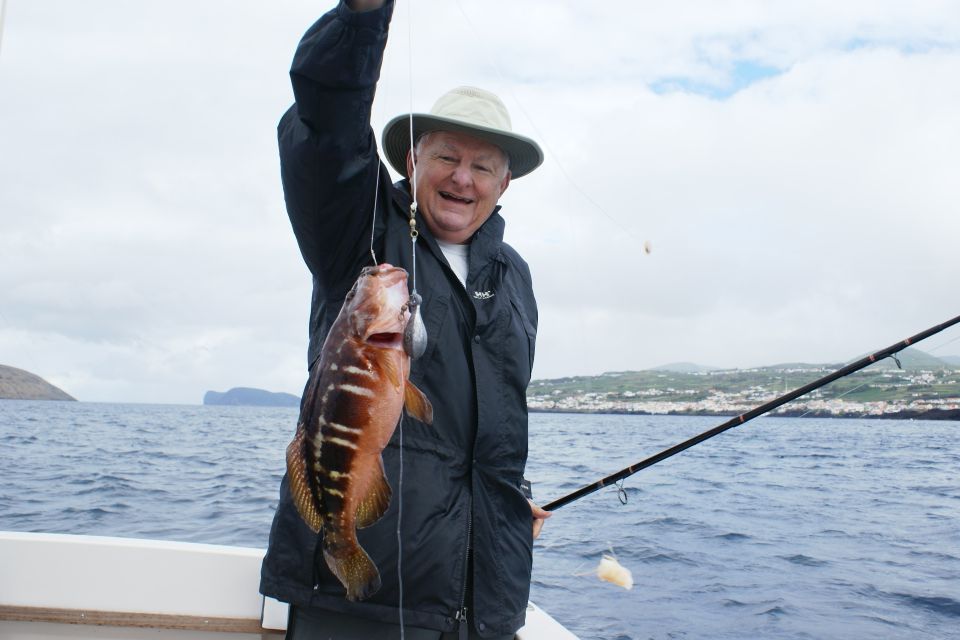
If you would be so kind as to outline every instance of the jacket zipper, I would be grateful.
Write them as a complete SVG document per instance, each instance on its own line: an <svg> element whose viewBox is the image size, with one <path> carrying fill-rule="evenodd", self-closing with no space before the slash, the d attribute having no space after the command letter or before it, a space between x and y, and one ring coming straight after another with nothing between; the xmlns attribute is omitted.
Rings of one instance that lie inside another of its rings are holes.
<svg viewBox="0 0 960 640"><path fill-rule="evenodd" d="M469 567L472 544L473 488L472 483L475 461L472 461L470 474L471 482L467 529L467 540L464 558L463 583L459 610L454 614L454 619L458 621L458 640L468 640L469 631L468 610L466 603L469 575ZM467 292L465 282L464 287L453 287L467 300L466 308L472 310L471 318L465 318L471 329L471 335L477 336L477 313L473 302ZM476 440L478 436L479 428L479 422L475 434L472 452L476 450ZM447 264L447 271L453 276L453 280L458 283L456 276ZM468 270L468 280L471 275Z"/></svg>
<svg viewBox="0 0 960 640"><path fill-rule="evenodd" d="M461 593L460 606L454 617L458 622L458 634L459 640L466 640L469 632L467 618L467 613L466 598L468 585L470 556L472 544L472 498L471 496L469 507L467 529L467 542L464 557L463 582Z"/></svg>

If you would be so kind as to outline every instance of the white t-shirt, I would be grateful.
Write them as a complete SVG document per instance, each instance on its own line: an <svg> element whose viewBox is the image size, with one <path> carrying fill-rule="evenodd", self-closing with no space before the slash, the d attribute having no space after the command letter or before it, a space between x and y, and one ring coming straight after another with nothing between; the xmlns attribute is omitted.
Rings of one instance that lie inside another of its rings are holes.
<svg viewBox="0 0 960 640"><path fill-rule="evenodd" d="M447 261L453 270L460 282L465 288L465 283L468 272L469 244L455 244L437 240L437 242Z"/></svg>

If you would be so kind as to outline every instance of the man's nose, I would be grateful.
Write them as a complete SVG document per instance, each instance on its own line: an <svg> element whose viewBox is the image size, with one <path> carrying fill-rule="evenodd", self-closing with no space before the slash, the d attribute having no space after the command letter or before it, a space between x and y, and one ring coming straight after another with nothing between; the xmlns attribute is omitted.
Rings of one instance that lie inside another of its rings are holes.
<svg viewBox="0 0 960 640"><path fill-rule="evenodd" d="M472 179L472 173L469 167L466 163L459 163L454 169L452 176L454 182L459 185L469 185Z"/></svg>

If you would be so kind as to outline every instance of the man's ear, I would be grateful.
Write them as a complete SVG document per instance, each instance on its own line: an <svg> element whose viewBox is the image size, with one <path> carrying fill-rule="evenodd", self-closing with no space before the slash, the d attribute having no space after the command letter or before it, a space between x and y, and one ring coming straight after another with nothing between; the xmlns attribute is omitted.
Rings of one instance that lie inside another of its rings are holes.
<svg viewBox="0 0 960 640"><path fill-rule="evenodd" d="M506 191L511 181L512 173L508 170L500 185L500 197Z"/></svg>
<svg viewBox="0 0 960 640"><path fill-rule="evenodd" d="M409 180L413 180L413 158L414 150L412 146L408 151L406 158L406 162L407 176Z"/></svg>

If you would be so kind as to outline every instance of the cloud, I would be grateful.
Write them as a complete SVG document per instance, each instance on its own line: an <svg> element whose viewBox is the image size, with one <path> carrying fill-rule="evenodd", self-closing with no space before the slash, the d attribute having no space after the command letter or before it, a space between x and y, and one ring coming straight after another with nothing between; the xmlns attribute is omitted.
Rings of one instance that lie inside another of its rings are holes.
<svg viewBox="0 0 960 640"><path fill-rule="evenodd" d="M881 346L956 314L959 125L960 19L949 3L850 2L838 3L698 2L675 5L427 0L397 7L372 120L375 131L410 105L409 26L413 35L413 102L418 111L454 84L477 84L499 92L510 107L516 129L537 137L549 152L543 168L513 183L503 200L508 238L531 264L541 308L536 377L647 367L680 359L727 367L792 360L837 361ZM157 6L104 0L81 2L10 2L0 59L0 176L0 362L37 372L84 400L198 403L205 390L244 385L297 393L303 383L310 284L284 214L275 138L276 121L292 99L287 72L296 41L325 8L309 3L168 2ZM648 257L638 249L645 240L654 248Z"/></svg>

